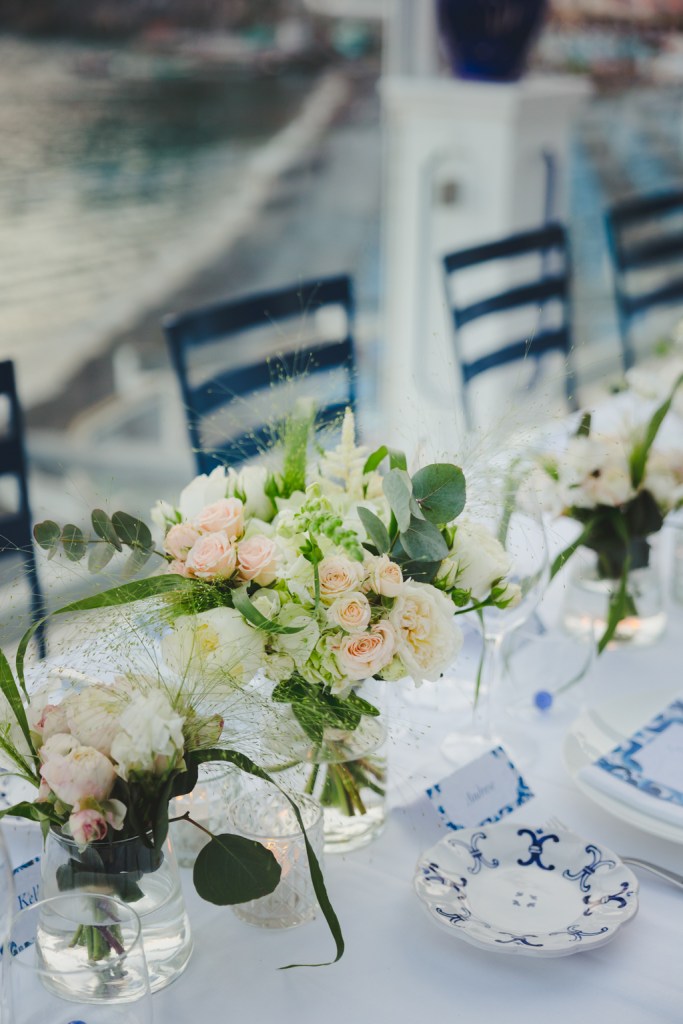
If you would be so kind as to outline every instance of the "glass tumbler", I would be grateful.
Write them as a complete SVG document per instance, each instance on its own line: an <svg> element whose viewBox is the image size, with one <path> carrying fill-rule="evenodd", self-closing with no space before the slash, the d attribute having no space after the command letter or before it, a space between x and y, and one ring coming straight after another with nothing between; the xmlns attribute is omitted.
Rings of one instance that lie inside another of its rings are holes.
<svg viewBox="0 0 683 1024"><path fill-rule="evenodd" d="M12 922L3 980L4 1014L12 1024L152 1024L151 998L139 918L133 909L121 901L96 893L74 892L38 902L16 914Z"/></svg>

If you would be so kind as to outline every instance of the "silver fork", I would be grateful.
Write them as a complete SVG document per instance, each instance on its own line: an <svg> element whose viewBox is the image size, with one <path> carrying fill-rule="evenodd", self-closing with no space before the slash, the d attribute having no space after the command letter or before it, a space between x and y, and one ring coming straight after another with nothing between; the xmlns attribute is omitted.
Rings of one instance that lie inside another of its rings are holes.
<svg viewBox="0 0 683 1024"><path fill-rule="evenodd" d="M674 886L683 890L683 875L679 874L661 866L640 858L620 855L620 859L625 863L649 872L668 882ZM568 830L568 828L559 818L553 817L544 823L544 829L561 829Z"/></svg>

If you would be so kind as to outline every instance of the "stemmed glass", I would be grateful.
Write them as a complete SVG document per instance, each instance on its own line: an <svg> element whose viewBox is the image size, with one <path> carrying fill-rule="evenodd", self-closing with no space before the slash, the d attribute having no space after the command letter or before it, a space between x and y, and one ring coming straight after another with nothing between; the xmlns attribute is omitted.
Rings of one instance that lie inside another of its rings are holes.
<svg viewBox="0 0 683 1024"><path fill-rule="evenodd" d="M502 675L502 648L505 637L525 623L537 607L549 580L548 550L541 507L529 483L529 469L516 460L502 459L486 467L488 472L475 478L468 499L466 514L488 528L503 546L507 555L509 567L506 578L513 586L514 598L506 608L488 607L469 613L478 617L483 639L482 659L475 684L472 716L460 730L447 736L442 745L442 753L452 762L465 763L494 746L491 718L491 698Z"/></svg>
<svg viewBox="0 0 683 1024"><path fill-rule="evenodd" d="M3 966L3 993L7 1020L15 1024L143 1024L152 1023L151 996L138 916L128 904L95 892L74 891L41 901L20 911L13 918Z"/></svg>

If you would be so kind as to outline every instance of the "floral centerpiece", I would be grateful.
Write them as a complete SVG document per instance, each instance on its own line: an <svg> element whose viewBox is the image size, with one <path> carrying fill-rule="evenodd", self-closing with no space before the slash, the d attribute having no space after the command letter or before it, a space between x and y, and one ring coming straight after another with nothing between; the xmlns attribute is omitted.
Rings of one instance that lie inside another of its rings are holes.
<svg viewBox="0 0 683 1024"><path fill-rule="evenodd" d="M259 668L273 684L272 702L287 705L308 741L319 747L340 731L347 734L379 710L356 692L365 679L435 681L453 662L463 641L456 616L492 603L503 609L517 598L516 588L505 579L510 564L498 540L465 516L466 486L462 469L449 463L432 464L409 475L404 455L382 447L371 453L356 443L353 417L349 410L344 418L339 445L310 457L309 415L294 416L286 429L281 472L248 466L239 472L221 467L190 482L176 506L160 501L152 516L162 531L166 576L156 577L159 594L161 580L177 580L166 607L171 627L161 641L164 658L178 673L192 677L222 677L247 686ZM35 529L38 542L52 551L63 543L71 557L83 557L88 547L104 553L90 558L96 570L124 544L142 561L154 550L149 528L121 512L109 518L100 510L92 514L94 537L46 522ZM326 786L323 797L353 814L365 811L359 792L364 782L381 787L382 778L354 778L329 766L334 785ZM148 594L132 585L112 591L114 601Z"/></svg>
<svg viewBox="0 0 683 1024"><path fill-rule="evenodd" d="M47 687L30 696L19 685L5 656L0 651L0 685L5 700L0 726L0 750L5 769L37 787L36 799L23 801L0 812L39 821L48 845L43 860L43 895L81 887L96 889L141 906L142 933L153 989L167 983L184 967L191 950L190 935L174 868L170 868L165 844L171 821L178 827L197 827L210 837L195 861L193 880L199 896L219 906L240 903L267 895L277 887L282 869L270 850L254 841L228 833L214 835L188 813L169 819L169 800L191 792L197 782L199 765L220 760L270 783L270 777L247 756L220 743L225 725L219 690L194 687L186 677L133 675L120 678L113 684L93 683L55 700ZM74 942L86 946L89 959L98 961L118 951L116 932L90 925L74 937ZM339 926L327 896L318 864L305 837L314 889L337 943L337 960L344 949ZM83 611L94 602L88 598L61 611ZM24 685L23 662L20 655L17 676Z"/></svg>
<svg viewBox="0 0 683 1024"><path fill-rule="evenodd" d="M666 515L683 504L683 455L680 449L664 450L653 447L662 423L669 410L682 378L679 379L666 401L659 406L645 425L627 432L609 435L592 433L591 414L585 414L575 435L561 454L545 454L540 460L541 474L536 481L546 507L556 514L569 517L581 524L580 534L555 560L551 571L554 576L581 545L595 552L594 578L608 597L601 614L604 628L598 643L600 653L612 639L631 639L630 631L620 633L626 620L642 615L636 574L650 565L650 537L661 529Z"/></svg>

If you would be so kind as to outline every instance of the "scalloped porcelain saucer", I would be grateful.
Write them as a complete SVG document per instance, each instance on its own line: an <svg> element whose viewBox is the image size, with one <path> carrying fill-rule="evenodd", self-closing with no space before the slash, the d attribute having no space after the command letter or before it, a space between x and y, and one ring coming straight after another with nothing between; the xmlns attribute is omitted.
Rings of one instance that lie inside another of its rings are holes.
<svg viewBox="0 0 683 1024"><path fill-rule="evenodd" d="M638 907L638 881L615 853L600 844L589 842L567 830L550 830L513 823L500 823L451 832L419 858L413 885L431 917L453 934L478 947L498 952L550 957L565 956L610 942L620 927L634 916Z"/></svg>

